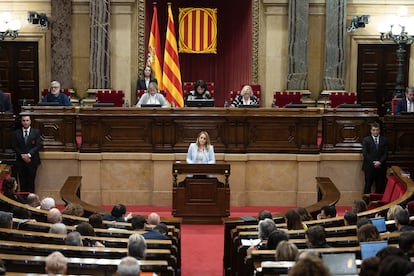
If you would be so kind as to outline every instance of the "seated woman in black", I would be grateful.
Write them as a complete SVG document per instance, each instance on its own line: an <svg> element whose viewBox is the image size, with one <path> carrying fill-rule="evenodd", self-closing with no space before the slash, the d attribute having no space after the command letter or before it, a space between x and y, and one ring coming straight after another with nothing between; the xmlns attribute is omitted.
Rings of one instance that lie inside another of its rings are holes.
<svg viewBox="0 0 414 276"><path fill-rule="evenodd" d="M18 185L16 179L13 177L9 177L3 180L2 189L3 195L13 200L17 201L21 203L26 203L24 199L17 193L18 191Z"/></svg>
<svg viewBox="0 0 414 276"><path fill-rule="evenodd" d="M211 99L211 95L209 91L207 89L207 85L205 81L203 80L197 80L194 86L194 90L191 91L187 94L186 99L187 100L202 99Z"/></svg>
<svg viewBox="0 0 414 276"><path fill-rule="evenodd" d="M147 66L146 66L143 71L143 78L137 80L136 91L141 90L147 90L150 82L154 82L157 83L157 81L152 75L152 71L151 67Z"/></svg>

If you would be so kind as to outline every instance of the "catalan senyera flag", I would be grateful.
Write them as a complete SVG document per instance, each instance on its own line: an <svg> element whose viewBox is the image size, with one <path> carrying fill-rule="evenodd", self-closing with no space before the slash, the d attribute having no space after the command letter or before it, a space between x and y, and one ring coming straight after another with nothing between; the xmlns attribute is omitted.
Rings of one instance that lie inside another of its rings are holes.
<svg viewBox="0 0 414 276"><path fill-rule="evenodd" d="M217 9L209 8L179 8L179 51L182 53L196 53L200 54L211 53L217 53Z"/></svg>
<svg viewBox="0 0 414 276"><path fill-rule="evenodd" d="M164 54L163 75L162 81L163 87L166 93L167 99L170 103L174 102L175 106L179 107L183 107L184 105L182 86L181 77L180 67L178 54L176 36L174 26L174 22L170 3L168 3L168 19L166 35Z"/></svg>
<svg viewBox="0 0 414 276"><path fill-rule="evenodd" d="M157 13L157 8L154 3L153 10L153 14L151 28L148 45L147 66L150 66L152 70L154 78L159 82L162 80L162 75L161 62L162 58L161 53L161 47L159 29Z"/></svg>

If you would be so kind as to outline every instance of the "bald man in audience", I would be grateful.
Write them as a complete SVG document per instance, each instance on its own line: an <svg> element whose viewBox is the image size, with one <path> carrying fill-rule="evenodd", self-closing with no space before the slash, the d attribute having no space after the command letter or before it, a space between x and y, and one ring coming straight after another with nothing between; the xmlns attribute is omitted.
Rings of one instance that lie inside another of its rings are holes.
<svg viewBox="0 0 414 276"><path fill-rule="evenodd" d="M55 223L50 227L49 232L49 233L56 234L67 234L67 228L65 224L58 222L60 223Z"/></svg>
<svg viewBox="0 0 414 276"><path fill-rule="evenodd" d="M67 268L67 260L63 254L57 251L55 251L46 257L45 264L45 270L48 275L62 275L66 274Z"/></svg>
<svg viewBox="0 0 414 276"><path fill-rule="evenodd" d="M160 216L156 213L154 212L149 214L147 219L147 223L151 225L158 225L160 222Z"/></svg>
<svg viewBox="0 0 414 276"><path fill-rule="evenodd" d="M45 197L40 203L40 209L45 210L50 210L50 209L55 207L55 200L51 197Z"/></svg>
<svg viewBox="0 0 414 276"><path fill-rule="evenodd" d="M47 218L47 222L52 224L62 222L62 215L58 208L51 208L48 212Z"/></svg>
<svg viewBox="0 0 414 276"><path fill-rule="evenodd" d="M8 228L12 229L13 223L13 214L8 212L0 211L0 228Z"/></svg>
<svg viewBox="0 0 414 276"><path fill-rule="evenodd" d="M127 257L122 258L117 268L117 275L120 276L136 276L140 275L140 266L139 262L135 258L127 256Z"/></svg>
<svg viewBox="0 0 414 276"><path fill-rule="evenodd" d="M29 193L26 200L26 204L32 207L36 208L40 206L40 200L38 195L34 193Z"/></svg>

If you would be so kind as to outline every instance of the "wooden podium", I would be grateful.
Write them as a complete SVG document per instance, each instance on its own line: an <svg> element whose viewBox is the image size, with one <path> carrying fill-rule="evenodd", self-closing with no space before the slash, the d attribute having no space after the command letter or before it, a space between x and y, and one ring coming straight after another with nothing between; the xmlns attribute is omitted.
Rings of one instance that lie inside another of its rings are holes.
<svg viewBox="0 0 414 276"><path fill-rule="evenodd" d="M184 223L205 224L222 224L222 217L228 217L230 213L230 208L229 204L230 196L230 191L228 179L230 172L230 164L196 164L176 163L172 165L173 183L173 202L172 215L176 217L182 217ZM177 176L181 174L188 174L186 178L177 184ZM225 179L224 184L214 175L224 175Z"/></svg>

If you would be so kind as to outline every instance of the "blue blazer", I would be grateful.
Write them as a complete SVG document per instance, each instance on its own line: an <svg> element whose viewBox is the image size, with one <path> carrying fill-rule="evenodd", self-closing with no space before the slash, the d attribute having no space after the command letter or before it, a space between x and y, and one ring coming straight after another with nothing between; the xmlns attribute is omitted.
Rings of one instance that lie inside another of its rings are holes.
<svg viewBox="0 0 414 276"><path fill-rule="evenodd" d="M202 163L207 164L214 164L215 162L214 149L212 145L211 144L208 151L203 151L203 155L202 162L197 161L196 159L197 157L198 147L196 143L191 143L188 149L187 158L187 160L186 160L188 164Z"/></svg>
<svg viewBox="0 0 414 276"><path fill-rule="evenodd" d="M407 110L407 98L405 97L403 98L399 101L397 101L397 103L395 107L394 114L396 115L400 115L402 111L403 112L406 112Z"/></svg>

